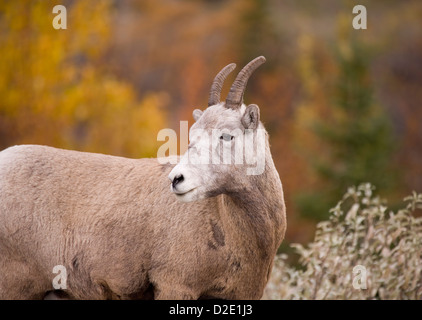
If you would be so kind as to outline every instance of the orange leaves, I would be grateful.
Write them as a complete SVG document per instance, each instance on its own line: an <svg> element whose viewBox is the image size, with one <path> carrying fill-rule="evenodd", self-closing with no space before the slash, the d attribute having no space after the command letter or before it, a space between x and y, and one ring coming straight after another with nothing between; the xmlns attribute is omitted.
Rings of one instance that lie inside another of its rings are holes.
<svg viewBox="0 0 422 320"><path fill-rule="evenodd" d="M0 23L5 26L5 32L0 34L0 46L1 50L0 69L2 76L0 83L0 94L2 98L0 106L0 144L2 148L14 144L33 143L50 145L59 147L137 157L154 156L156 141L156 133L165 126L164 114L162 109L167 102L165 97L157 93L152 93L139 99L130 85L110 75L102 60L109 44L111 10L110 1L76 1L68 6L68 30L55 30L52 26L52 5L45 1L33 1L29 4L25 1L12 1L1 5L0 9L4 15Z"/></svg>

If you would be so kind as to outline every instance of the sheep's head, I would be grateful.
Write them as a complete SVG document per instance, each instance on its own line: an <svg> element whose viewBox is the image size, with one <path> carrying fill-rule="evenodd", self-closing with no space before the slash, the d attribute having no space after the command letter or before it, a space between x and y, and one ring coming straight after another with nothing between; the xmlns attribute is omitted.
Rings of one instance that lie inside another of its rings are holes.
<svg viewBox="0 0 422 320"><path fill-rule="evenodd" d="M248 176L262 174L265 168L265 158L267 139L267 134L260 120L260 114L258 106L254 104L247 106L243 104L243 96L248 79L256 68L266 61L262 56L253 60L240 71L232 86L225 102L220 102L220 95L223 83L228 74L235 68L235 64L230 64L221 70L215 78L212 85L207 109L203 111L197 109L192 113L195 121L189 132L189 142L188 151L182 156L180 161L168 175L171 182L171 189L180 201L187 202L198 200L224 193L228 194L248 187Z"/></svg>

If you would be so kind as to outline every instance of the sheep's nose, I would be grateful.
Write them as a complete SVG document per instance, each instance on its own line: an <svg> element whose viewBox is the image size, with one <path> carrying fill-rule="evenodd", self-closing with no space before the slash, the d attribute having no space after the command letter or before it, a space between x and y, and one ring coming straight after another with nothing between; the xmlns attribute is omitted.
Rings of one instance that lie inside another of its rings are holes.
<svg viewBox="0 0 422 320"><path fill-rule="evenodd" d="M184 181L184 178L182 174L180 174L176 176L175 177L172 182L173 189L174 188L175 188L177 184Z"/></svg>

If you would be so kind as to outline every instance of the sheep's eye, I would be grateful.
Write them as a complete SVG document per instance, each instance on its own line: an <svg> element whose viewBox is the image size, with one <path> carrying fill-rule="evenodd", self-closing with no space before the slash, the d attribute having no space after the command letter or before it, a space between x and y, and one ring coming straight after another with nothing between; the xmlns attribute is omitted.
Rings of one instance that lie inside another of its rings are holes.
<svg viewBox="0 0 422 320"><path fill-rule="evenodd" d="M234 138L235 137L228 134L224 133L220 136L220 140L229 141L233 140Z"/></svg>

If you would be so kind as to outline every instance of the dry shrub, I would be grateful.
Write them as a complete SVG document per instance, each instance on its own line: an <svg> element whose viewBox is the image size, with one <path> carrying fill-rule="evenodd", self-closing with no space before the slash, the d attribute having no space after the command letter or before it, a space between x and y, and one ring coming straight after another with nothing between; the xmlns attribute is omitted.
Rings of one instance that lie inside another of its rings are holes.
<svg viewBox="0 0 422 320"><path fill-rule="evenodd" d="M357 187L350 188L336 207L330 210L331 214L329 220L318 223L314 241L305 247L297 244L293 245L299 255L300 267L296 269L287 264L285 255L277 256L268 286L265 291L264 298L269 299L422 299L422 218L412 215L417 208L422 208L422 194L415 193L404 199L406 206L395 213L389 210L373 192L374 187L369 184L363 184Z"/></svg>

